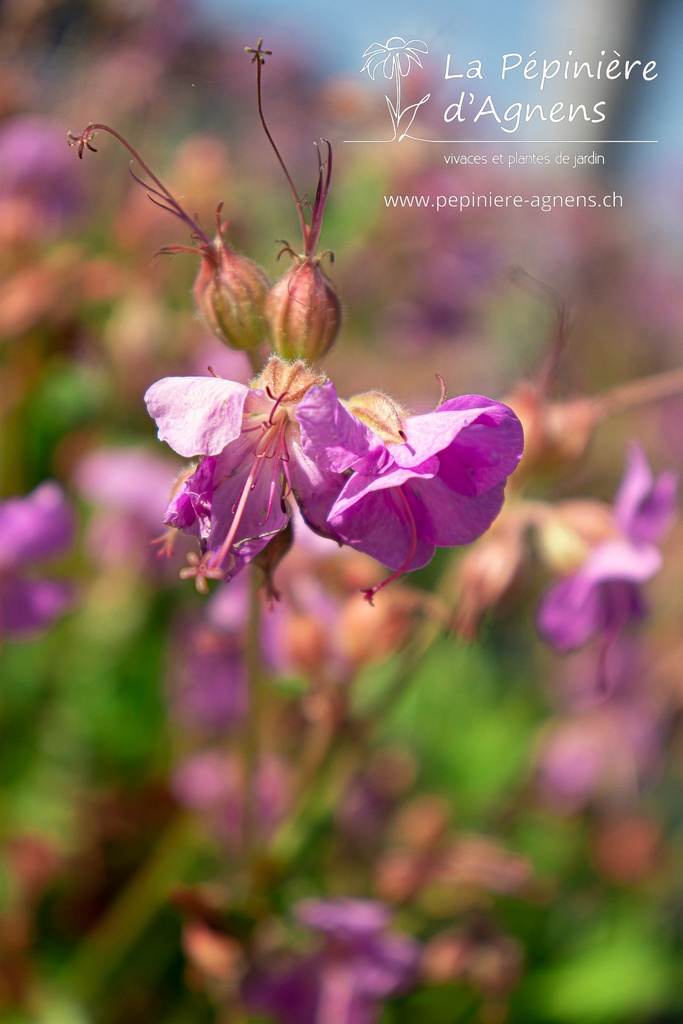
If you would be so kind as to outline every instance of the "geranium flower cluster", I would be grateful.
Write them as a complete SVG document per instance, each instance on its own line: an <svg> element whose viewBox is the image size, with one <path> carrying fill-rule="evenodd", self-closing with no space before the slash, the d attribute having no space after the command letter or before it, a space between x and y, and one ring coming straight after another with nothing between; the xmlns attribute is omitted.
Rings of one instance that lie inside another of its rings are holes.
<svg viewBox="0 0 683 1024"><path fill-rule="evenodd" d="M183 573L205 591L207 579L230 579L288 526L294 498L307 524L318 533L368 553L395 571L389 579L427 564L437 547L469 543L486 530L502 507L505 482L523 454L522 426L510 408L485 397L470 395L443 401L433 413L408 417L384 394L363 395L343 404L331 382L299 361L288 363L273 355L260 375L248 386L211 377L167 378L151 386L146 395L147 408L158 424L160 438L182 456L201 458L195 470L182 481L165 516L168 525L199 536L201 553ZM370 598L389 580L365 593Z"/></svg>
<svg viewBox="0 0 683 1024"><path fill-rule="evenodd" d="M257 374L248 386L214 377L164 378L146 391L147 409L158 424L158 436L182 456L200 459L181 481L166 512L165 524L200 538L200 554L192 553L181 576L194 579L199 591L207 592L209 579L228 580L272 544L266 563L271 570L285 551L293 500L307 523L315 532L367 553L394 571L388 579L365 593L368 599L399 574L425 566L439 546L465 545L484 533L501 509L505 482L523 454L523 431L510 407L475 394L442 401L433 413L412 417L380 390L342 401L327 376L310 365L327 354L342 324L340 303L316 256L331 179L332 153L328 142L325 162L318 151L318 185L309 220L265 121L261 99L261 69L268 52L259 45L249 51L256 66L259 115L296 203L303 239L303 251L299 256L285 244L295 263L273 288L256 263L229 250L217 210L218 236L212 242L118 132L103 125L92 125L72 141L81 156L99 128L113 135L126 146L153 182L149 197L190 226L201 245L195 251L203 258L193 294L205 321L228 347L246 351Z"/></svg>

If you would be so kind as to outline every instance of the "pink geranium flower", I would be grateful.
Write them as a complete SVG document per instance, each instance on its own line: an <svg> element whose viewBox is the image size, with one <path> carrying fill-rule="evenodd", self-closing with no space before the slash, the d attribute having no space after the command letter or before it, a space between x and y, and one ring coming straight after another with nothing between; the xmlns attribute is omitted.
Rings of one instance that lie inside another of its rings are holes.
<svg viewBox="0 0 683 1024"><path fill-rule="evenodd" d="M305 520L324 533L327 514L344 481L336 472L324 469L304 451L298 415L310 392L318 390L325 378L314 374L300 362L289 364L273 357L251 387L218 378L167 378L152 385L145 396L149 412L157 420L159 437L184 457L202 456L195 471L183 482L166 513L166 524L199 536L202 558L193 557L191 566L183 574L194 577L200 590L206 588L206 578L231 578L287 526L290 514L285 499L292 495L300 507Z"/></svg>
<svg viewBox="0 0 683 1024"><path fill-rule="evenodd" d="M318 388L298 414L304 429L303 449L313 455L311 438L315 437L317 465L347 475L343 487L329 512L328 521L334 536L395 570L394 576L426 565L438 547L470 543L487 530L502 508L506 480L519 463L523 449L522 425L509 407L481 396L469 395L445 401L433 413L404 418L393 442L384 440L339 404L332 383Z"/></svg>

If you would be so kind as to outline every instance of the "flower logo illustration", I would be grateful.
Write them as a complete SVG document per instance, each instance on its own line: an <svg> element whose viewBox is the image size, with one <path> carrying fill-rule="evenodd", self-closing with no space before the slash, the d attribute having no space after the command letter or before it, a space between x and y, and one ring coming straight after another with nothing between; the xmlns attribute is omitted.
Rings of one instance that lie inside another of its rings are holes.
<svg viewBox="0 0 683 1024"><path fill-rule="evenodd" d="M362 54L367 59L360 72L367 70L370 77L374 80L377 71L382 67L385 78L389 79L408 76L410 69L411 62L415 62L418 66L423 67L418 53L428 54L427 44L421 40L413 40L406 42L402 37L394 36L387 40L386 44L374 43Z"/></svg>
<svg viewBox="0 0 683 1024"><path fill-rule="evenodd" d="M375 80L377 73L381 68L384 79L396 81L396 95L394 103L389 96L385 95L392 123L393 133L392 141L396 140L401 141L407 137L419 107L429 99L431 94L427 94L418 102L402 108L401 87L401 80L408 75L413 64L423 67L420 54L428 54L428 46L423 40L413 39L408 42L400 36L392 36L383 44L374 41L363 53L365 61L360 73L367 71L371 79Z"/></svg>

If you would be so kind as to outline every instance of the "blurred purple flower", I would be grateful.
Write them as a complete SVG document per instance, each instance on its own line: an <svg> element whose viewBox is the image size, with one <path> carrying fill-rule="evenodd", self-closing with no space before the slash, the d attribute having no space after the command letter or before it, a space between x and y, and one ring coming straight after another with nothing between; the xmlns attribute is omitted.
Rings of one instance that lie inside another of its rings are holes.
<svg viewBox="0 0 683 1024"><path fill-rule="evenodd" d="M183 622L177 631L171 665L169 692L171 710L174 716L183 726L214 734L239 725L244 719L249 708L248 685L245 657L245 635L248 607L249 582L245 576L236 579L234 586L216 591L205 609L204 622Z"/></svg>
<svg viewBox="0 0 683 1024"><path fill-rule="evenodd" d="M182 759L174 771L171 782L175 796L182 805L207 816L213 832L230 850L238 850L243 842L245 826L245 797L244 766L236 753L215 749L207 749ZM267 838L279 824L286 812L290 802L290 774L287 765L275 755L266 754L260 759L254 782L254 789L247 799L254 799L255 825L262 839Z"/></svg>
<svg viewBox="0 0 683 1024"><path fill-rule="evenodd" d="M616 523L627 537L635 544L655 543L665 534L672 524L676 513L676 475L671 472L664 472L655 478L651 471L642 448L634 443L629 449L627 467L614 502L614 514Z"/></svg>
<svg viewBox="0 0 683 1024"><path fill-rule="evenodd" d="M141 565L160 564L150 543L160 536L160 523L180 467L168 459L142 449L130 448L111 448L92 451L83 458L76 471L74 481L81 495L98 508L88 528L88 546L96 561L117 566L122 563Z"/></svg>
<svg viewBox="0 0 683 1024"><path fill-rule="evenodd" d="M540 633L557 651L568 651L577 648L598 633L609 647L629 622L646 614L640 585L652 578L661 567L662 556L655 543L667 529L674 517L676 477L671 473L663 473L654 479L641 448L634 444L630 449L625 473L614 502L614 520L622 536L598 544L578 570L553 585L542 598L538 611L537 622Z"/></svg>
<svg viewBox="0 0 683 1024"><path fill-rule="evenodd" d="M15 638L29 636L46 628L68 607L72 596L72 586L62 581L32 578L26 571L30 565L62 554L71 543L74 533L74 518L61 488L55 482L45 482L25 497L12 498L0 503L0 634Z"/></svg>
<svg viewBox="0 0 683 1024"><path fill-rule="evenodd" d="M323 946L320 951L297 961L288 968L256 971L246 982L246 1003L257 1010L271 1013L280 1024L372 1024L380 1017L383 1000L410 987L416 978L419 953L418 943L406 936L387 933L390 919L389 911L380 903L361 899L339 898L328 900L307 900L297 904L296 915L300 922L323 936Z"/></svg>
<svg viewBox="0 0 683 1024"><path fill-rule="evenodd" d="M224 634L206 627L194 626L182 633L182 649L174 659L171 699L174 714L184 725L215 733L242 722L248 710L248 689L244 653L244 642L241 636Z"/></svg>
<svg viewBox="0 0 683 1024"><path fill-rule="evenodd" d="M651 777L660 764L662 736L656 709L642 696L607 701L600 706L566 716L551 724L543 739L538 760L538 787L555 812L573 814L592 801L618 802L635 796L644 778Z"/></svg>
<svg viewBox="0 0 683 1024"><path fill-rule="evenodd" d="M7 121L0 129L0 217L5 235L8 222L15 233L20 229L23 236L44 238L46 233L59 230L83 207L83 187L74 174L72 160L65 143L64 129L60 124L44 117L22 115Z"/></svg>

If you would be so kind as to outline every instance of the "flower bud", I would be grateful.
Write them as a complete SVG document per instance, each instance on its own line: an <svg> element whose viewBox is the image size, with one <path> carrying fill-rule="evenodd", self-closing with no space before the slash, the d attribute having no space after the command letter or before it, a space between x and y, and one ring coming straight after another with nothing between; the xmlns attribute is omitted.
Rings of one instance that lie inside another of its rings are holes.
<svg viewBox="0 0 683 1024"><path fill-rule="evenodd" d="M523 514L506 509L485 536L470 547L458 562L455 579L457 595L456 607L452 625L455 632L462 639L468 642L474 641L483 616L500 605L513 588L527 557L527 546L525 538L526 523Z"/></svg>
<svg viewBox="0 0 683 1024"><path fill-rule="evenodd" d="M272 348L277 354L286 359L301 359L311 364L323 357L333 345L341 325L341 306L334 287L320 267L319 260L297 257L294 264L269 292L265 307L265 315L270 333Z"/></svg>
<svg viewBox="0 0 683 1024"><path fill-rule="evenodd" d="M523 459L515 478L517 487L523 478L538 473L545 473L576 464L584 456L601 415L599 401L589 398L579 398L562 402L550 402L531 384L521 383L504 400L516 413L523 425L525 442Z"/></svg>
<svg viewBox="0 0 683 1024"><path fill-rule="evenodd" d="M193 291L197 306L205 322L221 341L229 347L237 350L252 351L267 339L267 330L263 314L269 283L264 271L252 260L231 250L219 235L211 250L205 253Z"/></svg>
<svg viewBox="0 0 683 1024"><path fill-rule="evenodd" d="M382 392L377 391L363 393L350 398L346 404L352 413L367 425L380 437L389 444L398 444L405 441L402 422L407 414L401 406Z"/></svg>

